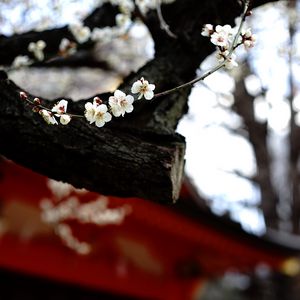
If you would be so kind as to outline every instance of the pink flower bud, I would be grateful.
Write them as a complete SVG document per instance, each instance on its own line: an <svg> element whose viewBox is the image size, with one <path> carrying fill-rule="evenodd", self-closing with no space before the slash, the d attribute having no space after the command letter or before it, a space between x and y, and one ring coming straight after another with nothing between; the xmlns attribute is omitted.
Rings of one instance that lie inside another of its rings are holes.
<svg viewBox="0 0 300 300"><path fill-rule="evenodd" d="M94 104L95 103L98 105L102 104L103 101L98 97L94 97L93 102L94 100Z"/></svg>
<svg viewBox="0 0 300 300"><path fill-rule="evenodd" d="M36 105L40 105L41 104L41 100L38 98L34 98L33 103Z"/></svg>
<svg viewBox="0 0 300 300"><path fill-rule="evenodd" d="M28 98L27 94L26 93L22 91L22 92L19 93L20 98L23 100L27 100Z"/></svg>

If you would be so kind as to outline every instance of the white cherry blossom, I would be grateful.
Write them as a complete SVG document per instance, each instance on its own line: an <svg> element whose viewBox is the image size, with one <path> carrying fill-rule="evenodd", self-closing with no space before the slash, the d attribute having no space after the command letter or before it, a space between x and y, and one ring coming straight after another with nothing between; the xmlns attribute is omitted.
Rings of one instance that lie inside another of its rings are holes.
<svg viewBox="0 0 300 300"><path fill-rule="evenodd" d="M242 41L245 48L248 49L254 47L254 46L256 42L257 38L255 34L252 34L251 30L249 27L247 30L242 33Z"/></svg>
<svg viewBox="0 0 300 300"><path fill-rule="evenodd" d="M89 27L83 25L83 23L78 21L79 22L75 22L69 25L69 29L75 38L77 42L81 44L86 42L89 40L91 35L91 31Z"/></svg>
<svg viewBox="0 0 300 300"><path fill-rule="evenodd" d="M226 25L222 26L221 25L217 25L213 34L211 34L211 42L217 46L226 48L228 47L231 40L232 34L232 29L230 25Z"/></svg>
<svg viewBox="0 0 300 300"><path fill-rule="evenodd" d="M85 117L90 124L93 124L91 123L95 122L95 110L97 105L95 103L87 102L85 105L85 114L84 112Z"/></svg>
<svg viewBox="0 0 300 300"><path fill-rule="evenodd" d="M71 121L71 117L69 115L65 114L64 114L60 116L60 122L62 125L66 125Z"/></svg>
<svg viewBox="0 0 300 300"><path fill-rule="evenodd" d="M95 118L94 116L96 126L99 127L103 127L107 122L111 121L112 117L108 110L107 106L105 104L101 104L97 106L95 110Z"/></svg>
<svg viewBox="0 0 300 300"><path fill-rule="evenodd" d="M58 102L58 103L54 105L51 111L54 113L55 113L55 115L59 117L61 115L65 114L67 110L68 101L64 99L63 99Z"/></svg>
<svg viewBox="0 0 300 300"><path fill-rule="evenodd" d="M201 35L203 36L210 37L213 32L214 32L213 27L213 25L211 24L205 24L202 29Z"/></svg>
<svg viewBox="0 0 300 300"><path fill-rule="evenodd" d="M43 118L45 120L47 124L53 125L57 125L58 124L55 118L52 113L44 109L40 110L39 112Z"/></svg>
<svg viewBox="0 0 300 300"><path fill-rule="evenodd" d="M45 41L41 40L38 40L40 41L34 42L29 43L28 47L28 51L33 53L35 57L38 61L43 61L44 59L44 49L46 46L46 45Z"/></svg>
<svg viewBox="0 0 300 300"><path fill-rule="evenodd" d="M133 96L129 95L127 95L121 91L120 90L116 90L114 93L114 96L110 96L109 99L109 103L112 114L116 117L123 116L126 114L124 113L129 113L133 111L133 106L132 104L134 100Z"/></svg>
<svg viewBox="0 0 300 300"><path fill-rule="evenodd" d="M142 77L141 79L133 83L131 90L132 93L135 94L139 93L138 99L140 99L143 97L148 100L152 99L154 97L154 93L153 90L155 89L155 85L153 84L149 84L149 82Z"/></svg>
<svg viewBox="0 0 300 300"><path fill-rule="evenodd" d="M87 120L91 124L95 122L96 126L99 127L103 127L107 122L111 121L112 116L111 115L108 111L108 109L106 105L105 104L101 104L101 100L97 97L95 97L93 103L89 102L85 104L85 116Z"/></svg>

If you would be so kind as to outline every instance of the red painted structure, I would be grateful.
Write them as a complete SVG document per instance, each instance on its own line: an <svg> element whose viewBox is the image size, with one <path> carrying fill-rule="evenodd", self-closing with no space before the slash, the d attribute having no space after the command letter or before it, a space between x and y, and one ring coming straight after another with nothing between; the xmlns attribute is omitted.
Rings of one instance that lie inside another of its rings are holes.
<svg viewBox="0 0 300 300"><path fill-rule="evenodd" d="M291 255L293 251L251 236L238 229L229 230L213 216L208 218L199 209L198 218L188 216L189 208L185 214L178 210L139 199L124 199L109 197L109 207L116 207L127 204L131 207L131 212L122 224L102 226L80 224L76 222L71 222L74 233L79 239L91 243L94 248L90 255L82 256L69 249L56 237L51 228L45 227L39 219L39 202L46 197L51 197L51 193L46 184L47 178L3 159L0 163L0 198L2 209L2 219L11 226L4 227L0 241L0 267L57 280L76 284L122 295L128 295L143 299L193 299L193 295L200 289L203 282L208 278L220 275L227 270L232 269L243 271L252 270L258 263L264 263L273 268L279 268L283 261ZM13 221L8 220L7 207L14 207L16 203L20 210L27 213L22 220L13 214ZM193 199L186 185L183 194L182 204ZM98 196L93 193L78 195L84 202ZM24 228L31 228L31 234L21 233ZM191 211L195 216L196 205ZM42 227L35 230L33 226Z"/></svg>

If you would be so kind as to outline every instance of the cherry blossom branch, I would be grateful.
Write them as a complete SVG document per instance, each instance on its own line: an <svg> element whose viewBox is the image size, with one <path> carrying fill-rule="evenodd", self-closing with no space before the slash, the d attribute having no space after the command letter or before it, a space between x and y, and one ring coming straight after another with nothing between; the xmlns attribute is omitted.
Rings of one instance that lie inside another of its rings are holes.
<svg viewBox="0 0 300 300"><path fill-rule="evenodd" d="M98 97L94 97L93 102L87 102L85 105L85 109L84 116L80 115L67 113L67 109L68 101L64 99L61 100L50 109L42 105L40 98L29 99L28 95L23 91L19 93L20 98L30 105L31 105L33 111L39 113L48 124L55 125L59 124L55 118L59 118L59 120L62 125L66 125L70 122L72 118L85 118L90 124L94 123L98 127L103 127L106 123L111 121L112 116L117 117L123 116L127 113L131 113L133 110L133 103L135 99L132 95L127 95L120 90L116 90L113 96L110 96L108 102L108 106ZM147 100L153 99L155 86L142 78L133 84L131 91L134 94L138 94L138 98L136 100L140 100L143 96Z"/></svg>
<svg viewBox="0 0 300 300"><path fill-rule="evenodd" d="M71 120L71 118L83 118L83 116L81 115L66 113L68 101L64 99L61 100L50 109L46 107L41 104L41 99L36 97L32 100L29 99L27 94L24 92L20 92L20 98L30 105L32 106L33 113L34 112L39 113L48 124L57 125L57 121L55 117L59 117L61 125L67 125Z"/></svg>
<svg viewBox="0 0 300 300"><path fill-rule="evenodd" d="M242 43L239 43L239 38L242 31L242 28L249 11L250 0L245 0L244 2L244 6L243 11L241 17L241 21L239 25L238 30L231 45L231 46L228 51L226 56L224 56L224 60L210 70L203 74L203 75L183 84L171 89L155 94L154 97L155 98L161 97L177 91L183 88L194 85L196 83L203 80L215 72L223 68L231 57L233 53L233 51Z"/></svg>
<svg viewBox="0 0 300 300"><path fill-rule="evenodd" d="M205 74L200 77L198 77L188 82L171 89L158 93L154 95L154 98L156 98L170 94L177 91L181 89L192 85L198 82L199 81L203 80L210 75L222 68L225 64L225 62L223 62L205 73Z"/></svg>
<svg viewBox="0 0 300 300"><path fill-rule="evenodd" d="M242 34L242 27L249 12L249 0L244 0L244 8L241 17L241 21L232 42L231 39L233 32L230 25L226 25L222 26L218 25L214 29L212 24L206 24L203 29L201 34L210 38L212 43L216 45L218 50L217 54L220 63L202 75L188 82L166 91L154 94L155 85L150 83L142 77L131 86L131 94L138 94L137 100L131 95L127 95L120 90L116 90L113 96L109 97L108 101L108 105L102 103L102 100L98 97L94 97L93 102L86 102L84 115L79 115L67 113L67 106L68 102L64 99L61 100L50 109L42 105L40 98L35 98L31 101L25 92L20 92L20 97L32 106L34 112L38 112L48 124L55 125L59 124L56 119L57 117L62 125L67 125L71 120L71 118L81 118L85 117L90 124L94 123L98 127L103 127L106 123L111 121L112 116L117 117L123 116L127 113L131 113L134 109L133 102L139 100L143 97L148 100L169 94L185 87L190 86L201 80L203 80L207 77L223 67L230 69L239 65L234 61L233 51L239 46L244 44L245 48L250 48L254 46L255 38L250 29ZM74 36L79 35L77 39L83 42L90 38L91 33L89 29L81 24L77 24L70 28ZM38 60L42 60L44 56L43 51L45 44L42 40L29 45L29 50L33 52ZM124 18L123 16L120 24L124 24ZM97 34L101 34L98 30Z"/></svg>

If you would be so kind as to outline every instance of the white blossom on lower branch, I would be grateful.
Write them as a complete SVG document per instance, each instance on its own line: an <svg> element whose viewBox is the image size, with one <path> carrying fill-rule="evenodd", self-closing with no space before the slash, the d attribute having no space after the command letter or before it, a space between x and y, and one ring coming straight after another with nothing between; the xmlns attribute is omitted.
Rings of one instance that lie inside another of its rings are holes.
<svg viewBox="0 0 300 300"><path fill-rule="evenodd" d="M52 113L45 109L43 109L39 111L40 114L46 122L48 124L52 125L56 125L58 124L55 118Z"/></svg>
<svg viewBox="0 0 300 300"><path fill-rule="evenodd" d="M154 97L154 93L155 85L153 84L149 84L149 82L142 77L141 79L133 83L131 90L132 93L135 94L139 93L138 99L140 99L143 97L148 100L150 100Z"/></svg>
<svg viewBox="0 0 300 300"><path fill-rule="evenodd" d="M96 127L103 127L107 122L111 121L112 117L108 110L107 106L105 104L101 104L101 100L97 97L95 97L93 101L93 103L89 102L85 104L85 117L90 124L94 123L95 122Z"/></svg>
<svg viewBox="0 0 300 300"><path fill-rule="evenodd" d="M58 103L53 106L52 111L52 112L56 114L55 115L59 117L60 115L65 114L67 110L67 106L68 104L67 100L63 99L58 102Z"/></svg>
<svg viewBox="0 0 300 300"><path fill-rule="evenodd" d="M60 116L60 122L62 125L66 125L71 121L71 117L69 115L65 114L64 114Z"/></svg>
<svg viewBox="0 0 300 300"><path fill-rule="evenodd" d="M70 115L66 114L68 102L66 101L68 100L62 99L55 105L54 106L51 111L55 114L55 116L60 118L60 123L63 125L67 125L71 120L71 119Z"/></svg>
<svg viewBox="0 0 300 300"><path fill-rule="evenodd" d="M48 124L55 125L59 124L55 118L59 118L60 123L63 125L67 125L73 117L84 117L91 124L95 123L96 127L103 127L106 123L111 121L112 116L117 117L123 116L127 113L131 113L133 110L134 97L131 95L127 95L120 90L116 90L113 96L110 96L108 100L108 106L102 103L102 100L98 97L94 97L93 102L86 102L85 107L84 116L71 114L67 113L68 100L62 99L55 104L51 110L42 105L41 99L37 98L30 100L27 94L23 91L19 93L20 98L28 103L32 107L33 111L38 112ZM138 99L144 97L148 100L152 99L154 96L155 85L150 83L142 77L142 78L134 83L131 89L132 93L138 93L139 95Z"/></svg>
<svg viewBox="0 0 300 300"><path fill-rule="evenodd" d="M131 113L133 110L133 105L134 100L133 96L129 95L127 95L123 92L119 90L116 90L113 96L109 97L109 101L110 109L112 113L115 117L124 116L126 112L127 113Z"/></svg>

